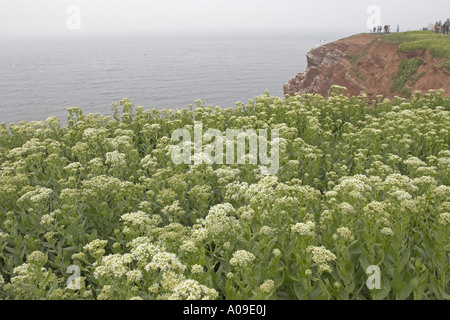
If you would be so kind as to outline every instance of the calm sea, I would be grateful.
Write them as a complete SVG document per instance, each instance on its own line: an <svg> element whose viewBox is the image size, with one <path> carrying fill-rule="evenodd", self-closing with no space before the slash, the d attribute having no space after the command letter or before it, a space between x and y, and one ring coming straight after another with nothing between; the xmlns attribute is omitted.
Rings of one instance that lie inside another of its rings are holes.
<svg viewBox="0 0 450 320"><path fill-rule="evenodd" d="M0 39L0 123L43 120L52 115L59 117L64 123L68 114L66 108L76 106L82 108L84 113L111 114L110 104L127 96L136 105L160 109L166 108L177 109L184 108L199 98L214 106L233 107L237 101L245 102L267 90L274 96L283 96L283 84L306 68L306 52L323 41L330 42L346 36L346 34L322 35L240 35L161 36L153 35L90 36L18 39Z"/></svg>

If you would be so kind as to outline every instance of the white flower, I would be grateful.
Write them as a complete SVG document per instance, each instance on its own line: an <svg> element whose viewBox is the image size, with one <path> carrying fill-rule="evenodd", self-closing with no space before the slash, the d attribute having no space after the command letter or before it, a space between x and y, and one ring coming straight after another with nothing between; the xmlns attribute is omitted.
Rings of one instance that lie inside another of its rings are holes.
<svg viewBox="0 0 450 320"><path fill-rule="evenodd" d="M443 225L450 225L450 212L446 212L441 214L440 213L439 219L439 223Z"/></svg>
<svg viewBox="0 0 450 320"><path fill-rule="evenodd" d="M324 263L320 264L319 265L319 272L323 273L325 272L332 273L332 269L328 264Z"/></svg>
<svg viewBox="0 0 450 320"><path fill-rule="evenodd" d="M54 217L50 214L46 214L41 216L40 224L43 225L51 225L54 221Z"/></svg>
<svg viewBox="0 0 450 320"><path fill-rule="evenodd" d="M240 267L246 267L252 264L255 259L255 256L251 253L245 250L239 250L235 252L234 252L232 257L230 260L230 264L235 267L239 266Z"/></svg>
<svg viewBox="0 0 450 320"><path fill-rule="evenodd" d="M278 248L275 248L272 252L275 257L280 257L282 253L281 252Z"/></svg>
<svg viewBox="0 0 450 320"><path fill-rule="evenodd" d="M171 253L163 252L157 252L153 257L152 262L146 265L145 268L146 271L158 271L165 272L172 271L185 272L186 266L181 263L175 254Z"/></svg>
<svg viewBox="0 0 450 320"><path fill-rule="evenodd" d="M392 191L391 195L396 198L400 201L402 201L412 199L412 197L408 192L401 190L397 190L393 192Z"/></svg>
<svg viewBox="0 0 450 320"><path fill-rule="evenodd" d="M316 226L314 222L310 221L305 222L307 223L298 223L295 225L291 226L291 228L292 232L297 233L301 236L309 237L313 237L315 234L314 229L315 231Z"/></svg>
<svg viewBox="0 0 450 320"><path fill-rule="evenodd" d="M140 211L137 212L125 214L121 216L120 220L125 222L131 225L136 227L143 226L151 224L151 221L149 215L144 212Z"/></svg>
<svg viewBox="0 0 450 320"><path fill-rule="evenodd" d="M276 233L277 231L277 229L269 227L270 226L262 226L259 232L261 233L259 234L266 235L272 235Z"/></svg>
<svg viewBox="0 0 450 320"><path fill-rule="evenodd" d="M217 291L209 288L199 283L195 280L191 279L188 279L178 283L174 288L173 293L167 298L170 300L213 300L217 299L218 295Z"/></svg>
<svg viewBox="0 0 450 320"><path fill-rule="evenodd" d="M111 164L112 167L125 167L126 165L126 155L122 153L116 152L118 151L114 151L112 152L106 153L106 164Z"/></svg>
<svg viewBox="0 0 450 320"><path fill-rule="evenodd" d="M337 233L343 238L349 240L353 240L352 232L346 227L342 227L337 229Z"/></svg>
<svg viewBox="0 0 450 320"><path fill-rule="evenodd" d="M131 270L126 273L127 280L130 282L137 282L141 280L143 275L141 274L143 273L139 270Z"/></svg>
<svg viewBox="0 0 450 320"><path fill-rule="evenodd" d="M346 202L343 202L338 205L338 206L341 211L342 214L345 215L350 215L355 213L355 208L354 210L353 206Z"/></svg>
<svg viewBox="0 0 450 320"><path fill-rule="evenodd" d="M262 292L269 293L274 289L275 284L273 280L266 280L262 285L261 283L260 288Z"/></svg>
<svg viewBox="0 0 450 320"><path fill-rule="evenodd" d="M323 246L319 247L313 246L311 246L307 248L307 252L312 252L313 254L312 260L316 263L319 264L323 264L327 262L336 260L336 256L330 251L328 250L324 247Z"/></svg>
<svg viewBox="0 0 450 320"><path fill-rule="evenodd" d="M224 204L220 204L215 206L210 209L208 214L204 220L203 225L207 233L213 240L220 241L225 241L231 237L235 237L239 235L242 231L239 222L236 218L230 216L230 214L236 213L232 205L228 203Z"/></svg>
<svg viewBox="0 0 450 320"><path fill-rule="evenodd" d="M191 273L194 274L202 274L204 270L203 267L197 264L196 264L191 267Z"/></svg>
<svg viewBox="0 0 450 320"><path fill-rule="evenodd" d="M383 235L392 236L394 235L394 233L392 229L387 227L385 227L380 230L380 231Z"/></svg>
<svg viewBox="0 0 450 320"><path fill-rule="evenodd" d="M18 202L22 202L26 200L28 200L33 203L38 203L49 198L53 193L51 189L43 187L37 187L34 191L30 191L26 193L20 198L19 197Z"/></svg>
<svg viewBox="0 0 450 320"><path fill-rule="evenodd" d="M120 254L113 254L102 257L100 266L98 266L94 272L94 277L96 278L107 275L115 277L120 277L126 274L129 270L125 266L129 260Z"/></svg>

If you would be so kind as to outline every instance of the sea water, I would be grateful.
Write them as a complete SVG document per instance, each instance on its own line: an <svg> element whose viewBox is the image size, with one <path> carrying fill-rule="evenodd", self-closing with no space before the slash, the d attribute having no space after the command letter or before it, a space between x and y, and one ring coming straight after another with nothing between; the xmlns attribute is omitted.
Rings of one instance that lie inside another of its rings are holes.
<svg viewBox="0 0 450 320"><path fill-rule="evenodd" d="M84 113L98 113L111 116L111 103L126 97L134 104L149 109L176 109L185 108L199 98L207 105L219 106L223 108L234 107L237 102L245 102L268 91L275 96L283 96L283 85L291 78L306 69L306 53L314 46L347 36L343 34L325 35L321 34L293 32L289 34L235 34L179 35L175 34L161 35L155 34L101 35L5 39L0 39L0 123L16 123L20 121L42 121L51 116L57 116L65 123L68 107L81 107Z"/></svg>

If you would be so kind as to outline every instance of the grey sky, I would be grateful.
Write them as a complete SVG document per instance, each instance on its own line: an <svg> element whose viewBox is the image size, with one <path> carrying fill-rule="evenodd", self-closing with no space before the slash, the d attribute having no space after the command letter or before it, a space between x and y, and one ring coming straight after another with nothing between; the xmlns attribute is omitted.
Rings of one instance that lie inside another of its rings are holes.
<svg viewBox="0 0 450 320"><path fill-rule="evenodd" d="M120 32L212 31L243 31L258 32L290 30L294 32L337 31L344 31L350 33L367 32L368 6L375 5L380 8L381 24L400 25L403 30L416 30L434 21L450 17L450 1L446 0L425 1L421 0L408 1L404 0L339 0L311 0L307 1L299 0L0 0L0 36L37 35L62 35L70 33L86 34ZM66 11L72 4L80 8L80 29L70 30L67 26L67 20L74 16Z"/></svg>

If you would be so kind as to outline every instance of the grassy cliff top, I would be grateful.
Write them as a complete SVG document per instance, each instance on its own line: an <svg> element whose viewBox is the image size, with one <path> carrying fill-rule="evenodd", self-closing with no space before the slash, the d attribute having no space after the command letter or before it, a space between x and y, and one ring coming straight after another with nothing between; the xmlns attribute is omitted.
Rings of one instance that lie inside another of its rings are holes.
<svg viewBox="0 0 450 320"><path fill-rule="evenodd" d="M428 31L414 31L410 32L396 33L382 35L382 39L391 43L399 44L399 51L423 50L427 50L436 58L442 59L441 66L450 71L450 36L447 36Z"/></svg>

